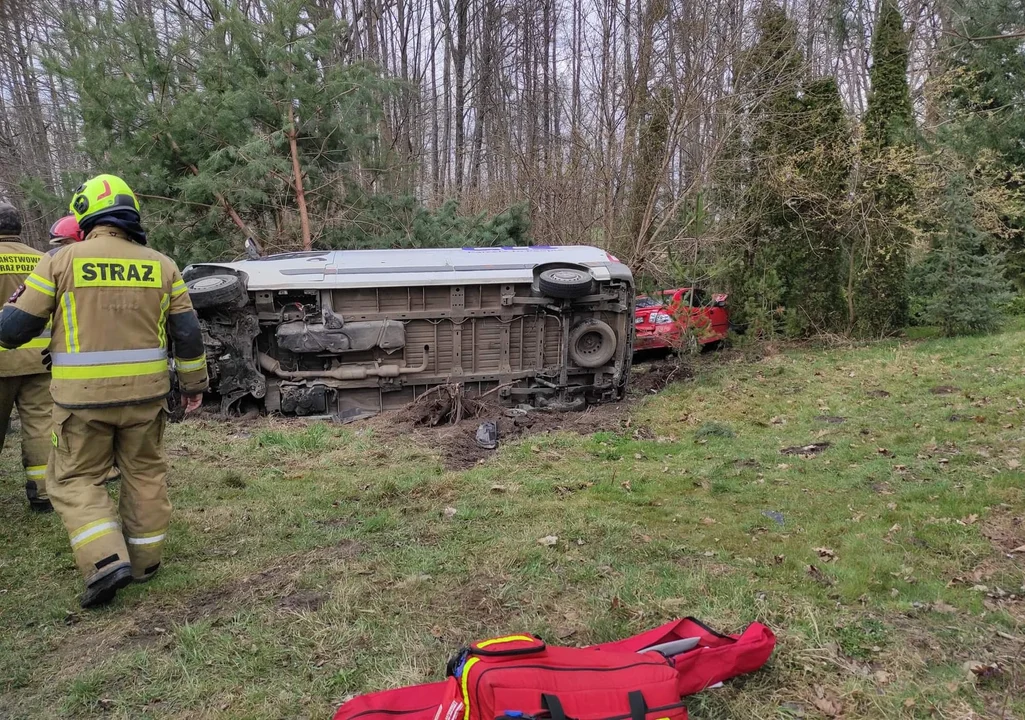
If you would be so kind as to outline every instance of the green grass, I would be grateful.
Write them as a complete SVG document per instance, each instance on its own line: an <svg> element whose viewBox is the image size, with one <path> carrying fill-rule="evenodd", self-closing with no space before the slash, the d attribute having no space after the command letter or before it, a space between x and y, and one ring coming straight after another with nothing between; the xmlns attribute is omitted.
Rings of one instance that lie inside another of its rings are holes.
<svg viewBox="0 0 1025 720"><path fill-rule="evenodd" d="M846 718L1023 717L1025 594L1022 555L1007 552L1025 541L1025 475L1022 471L1025 409L1025 329L1016 327L1000 335L974 339L897 341L842 348L762 348L702 356L694 379L621 407L620 421L590 434L535 435L503 443L498 454L466 471L447 471L444 453L452 431L395 432L384 419L348 426L263 420L246 424L193 421L168 428L174 518L163 570L150 585L127 588L111 608L86 614L77 609L79 582L58 517L30 515L23 505L13 437L1 463L6 477L0 529L0 717L92 718L326 718L345 697L370 690L440 678L449 653L468 640L521 629L580 645L617 638L689 614L730 632L761 619L778 633L778 650L764 671L690 699L692 718L819 718L831 702ZM973 683L963 668L965 661L995 662L999 676ZM783 456L781 448L830 443L820 454ZM536 540L557 535L551 548Z"/></svg>

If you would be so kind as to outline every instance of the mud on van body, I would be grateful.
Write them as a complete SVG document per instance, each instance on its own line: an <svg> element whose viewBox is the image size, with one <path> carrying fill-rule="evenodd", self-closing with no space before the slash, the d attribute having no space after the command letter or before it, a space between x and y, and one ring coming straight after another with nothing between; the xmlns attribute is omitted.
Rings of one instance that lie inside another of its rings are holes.
<svg viewBox="0 0 1025 720"><path fill-rule="evenodd" d="M627 383L632 355L634 288L630 270L599 248L549 247L342 251L293 253L237 262L188 266L183 273L203 328L212 390L220 399L222 412L256 401L267 412L289 415L330 415L346 421L401 407L435 386L460 382L469 396L490 391L504 403L575 408L621 398Z"/></svg>

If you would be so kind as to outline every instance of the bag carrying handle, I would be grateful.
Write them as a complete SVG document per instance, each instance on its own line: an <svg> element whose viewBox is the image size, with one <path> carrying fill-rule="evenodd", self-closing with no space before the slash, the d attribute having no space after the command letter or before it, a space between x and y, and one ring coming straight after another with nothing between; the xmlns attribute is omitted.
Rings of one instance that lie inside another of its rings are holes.
<svg viewBox="0 0 1025 720"><path fill-rule="evenodd" d="M568 720L560 700L557 696L543 693L541 696L541 704L542 710L548 712L551 720Z"/></svg>
<svg viewBox="0 0 1025 720"><path fill-rule="evenodd" d="M541 698L541 709L547 712L551 720L570 720L566 715L560 700L556 695L542 693ZM642 692L638 690L629 692L628 697L631 720L645 720L648 713L648 707Z"/></svg>

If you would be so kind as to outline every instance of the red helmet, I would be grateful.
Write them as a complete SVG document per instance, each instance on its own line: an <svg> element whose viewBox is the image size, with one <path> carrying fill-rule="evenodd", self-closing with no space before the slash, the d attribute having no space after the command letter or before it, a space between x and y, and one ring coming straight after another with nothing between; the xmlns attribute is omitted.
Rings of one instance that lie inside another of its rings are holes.
<svg viewBox="0 0 1025 720"><path fill-rule="evenodd" d="M84 240L84 235L81 230L77 221L73 215L68 215L55 222L50 228L49 232L51 240L56 240L69 239L74 242L79 242Z"/></svg>

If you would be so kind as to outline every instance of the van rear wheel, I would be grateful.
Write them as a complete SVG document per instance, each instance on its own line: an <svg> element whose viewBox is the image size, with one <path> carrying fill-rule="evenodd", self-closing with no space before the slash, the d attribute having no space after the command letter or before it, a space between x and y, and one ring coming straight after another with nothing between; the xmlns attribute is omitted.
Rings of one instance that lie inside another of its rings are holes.
<svg viewBox="0 0 1025 720"><path fill-rule="evenodd" d="M615 354L617 343L615 331L606 323L599 320L591 319L580 324L571 330L569 337L569 357L578 366L584 368L595 368L603 366L609 362Z"/></svg>
<svg viewBox="0 0 1025 720"><path fill-rule="evenodd" d="M592 279L588 271L582 269L567 267L546 270L540 273L538 278L539 288L542 294L550 297L562 299L573 299L582 297L591 293Z"/></svg>
<svg viewBox="0 0 1025 720"><path fill-rule="evenodd" d="M246 298L246 291L238 277L226 274L216 274L191 280L186 283L193 306L197 309L209 308L225 304L238 305Z"/></svg>

